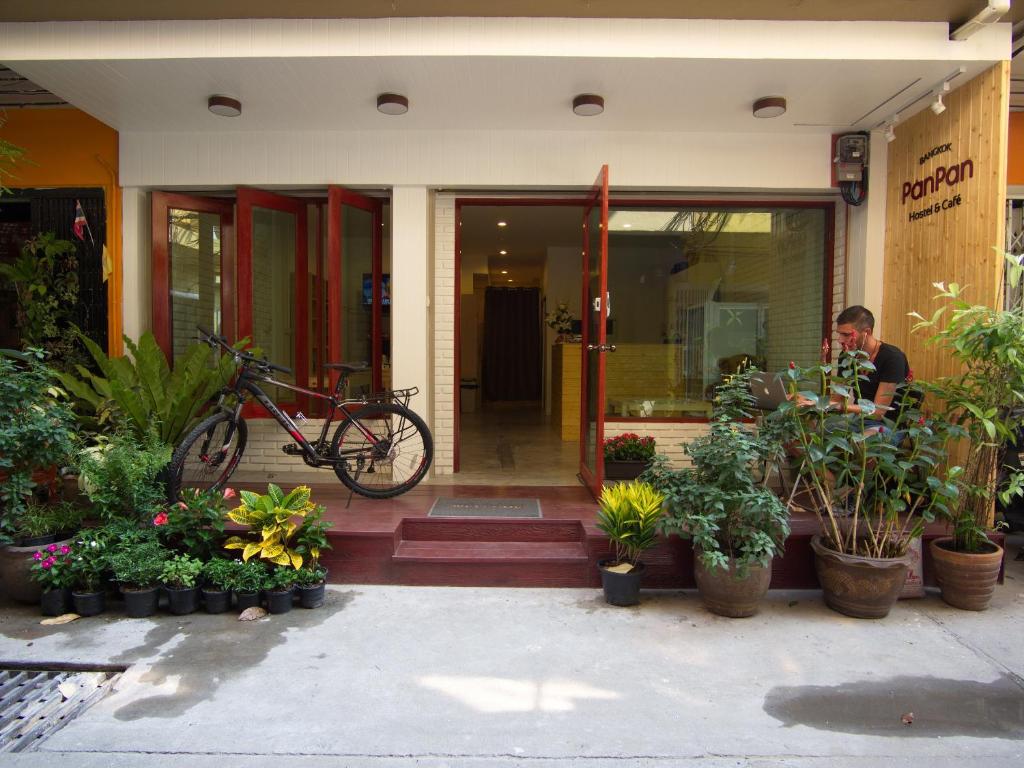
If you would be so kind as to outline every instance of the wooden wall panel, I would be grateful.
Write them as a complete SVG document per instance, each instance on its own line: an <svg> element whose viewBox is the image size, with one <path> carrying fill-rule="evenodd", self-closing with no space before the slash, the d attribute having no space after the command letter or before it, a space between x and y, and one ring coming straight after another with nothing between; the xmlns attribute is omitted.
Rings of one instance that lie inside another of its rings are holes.
<svg viewBox="0 0 1024 768"><path fill-rule="evenodd" d="M946 109L940 116L927 109L895 127L897 139L889 144L883 308L884 322L881 337L905 350L916 377L923 380L952 372L952 361L937 349L925 347L925 334L911 334L912 320L906 313L915 310L928 317L938 306L933 281L956 282L968 286L969 301L989 303L997 301L1002 272L1002 255L992 248L1004 243L1008 117L1009 62L1002 62L944 97ZM941 148L933 157L924 157L935 148Z"/></svg>

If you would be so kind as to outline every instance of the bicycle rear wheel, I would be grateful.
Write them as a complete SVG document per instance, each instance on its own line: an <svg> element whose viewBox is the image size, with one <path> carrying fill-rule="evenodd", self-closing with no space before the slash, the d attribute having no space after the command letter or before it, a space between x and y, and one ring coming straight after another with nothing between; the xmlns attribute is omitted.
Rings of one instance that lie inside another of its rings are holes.
<svg viewBox="0 0 1024 768"><path fill-rule="evenodd" d="M176 501L182 488L190 488L202 491L223 489L240 461L245 448L247 437L247 426L244 419L239 418L236 423L233 414L221 411L200 422L182 441L174 452L168 470L168 497L171 502Z"/></svg>
<svg viewBox="0 0 1024 768"><path fill-rule="evenodd" d="M390 498L408 491L421 481L431 464L433 451L432 435L426 425L418 415L403 406L389 403L366 405L355 412L340 424L331 443L330 456L341 461L333 468L342 483L356 493L371 498Z"/></svg>

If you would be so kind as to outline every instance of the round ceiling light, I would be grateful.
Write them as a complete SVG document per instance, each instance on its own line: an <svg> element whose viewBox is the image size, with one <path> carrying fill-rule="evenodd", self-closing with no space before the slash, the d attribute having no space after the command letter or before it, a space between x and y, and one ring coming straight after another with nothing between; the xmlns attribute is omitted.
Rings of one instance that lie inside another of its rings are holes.
<svg viewBox="0 0 1024 768"><path fill-rule="evenodd" d="M401 115L408 112L409 106L408 98L399 94L391 93L383 93L377 96L377 110L383 114L390 115Z"/></svg>
<svg viewBox="0 0 1024 768"><path fill-rule="evenodd" d="M601 114L604 110L604 101L603 97L595 94L579 94L573 100L573 112L579 116L595 116Z"/></svg>
<svg viewBox="0 0 1024 768"><path fill-rule="evenodd" d="M786 112L787 106L786 98L780 96L758 98L753 105L753 116L757 118L774 118L782 115Z"/></svg>
<svg viewBox="0 0 1024 768"><path fill-rule="evenodd" d="M211 95L208 99L208 108L210 112L216 115L226 117L236 117L240 115L242 107L241 102L234 98L223 95Z"/></svg>

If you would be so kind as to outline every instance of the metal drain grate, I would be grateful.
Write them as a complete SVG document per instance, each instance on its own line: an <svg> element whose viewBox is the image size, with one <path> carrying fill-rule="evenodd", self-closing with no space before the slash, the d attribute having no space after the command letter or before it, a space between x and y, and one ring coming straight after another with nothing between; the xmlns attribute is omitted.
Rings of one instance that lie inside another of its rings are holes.
<svg viewBox="0 0 1024 768"><path fill-rule="evenodd" d="M109 692L124 668L83 668L67 669L15 668L0 666L0 752L17 752L30 750L48 736L68 723Z"/></svg>

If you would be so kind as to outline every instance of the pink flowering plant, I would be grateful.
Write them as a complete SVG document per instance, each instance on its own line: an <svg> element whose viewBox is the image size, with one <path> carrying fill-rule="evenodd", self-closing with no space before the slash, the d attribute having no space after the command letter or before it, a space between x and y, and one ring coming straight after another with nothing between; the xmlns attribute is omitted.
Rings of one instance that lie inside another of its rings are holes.
<svg viewBox="0 0 1024 768"><path fill-rule="evenodd" d="M161 539L168 548L207 562L219 553L224 538L226 502L236 497L234 489L228 488L223 491L200 491L196 489L182 489L178 501L157 513L152 521L157 528Z"/></svg>
<svg viewBox="0 0 1024 768"><path fill-rule="evenodd" d="M72 546L66 544L52 544L34 553L32 557L33 561L30 567L32 578L42 586L44 591L56 590L70 588L74 583Z"/></svg>
<svg viewBox="0 0 1024 768"><path fill-rule="evenodd" d="M604 456L604 461L640 461L649 462L655 456L655 438L648 436L642 437L634 433L624 433L605 440L603 444Z"/></svg>

